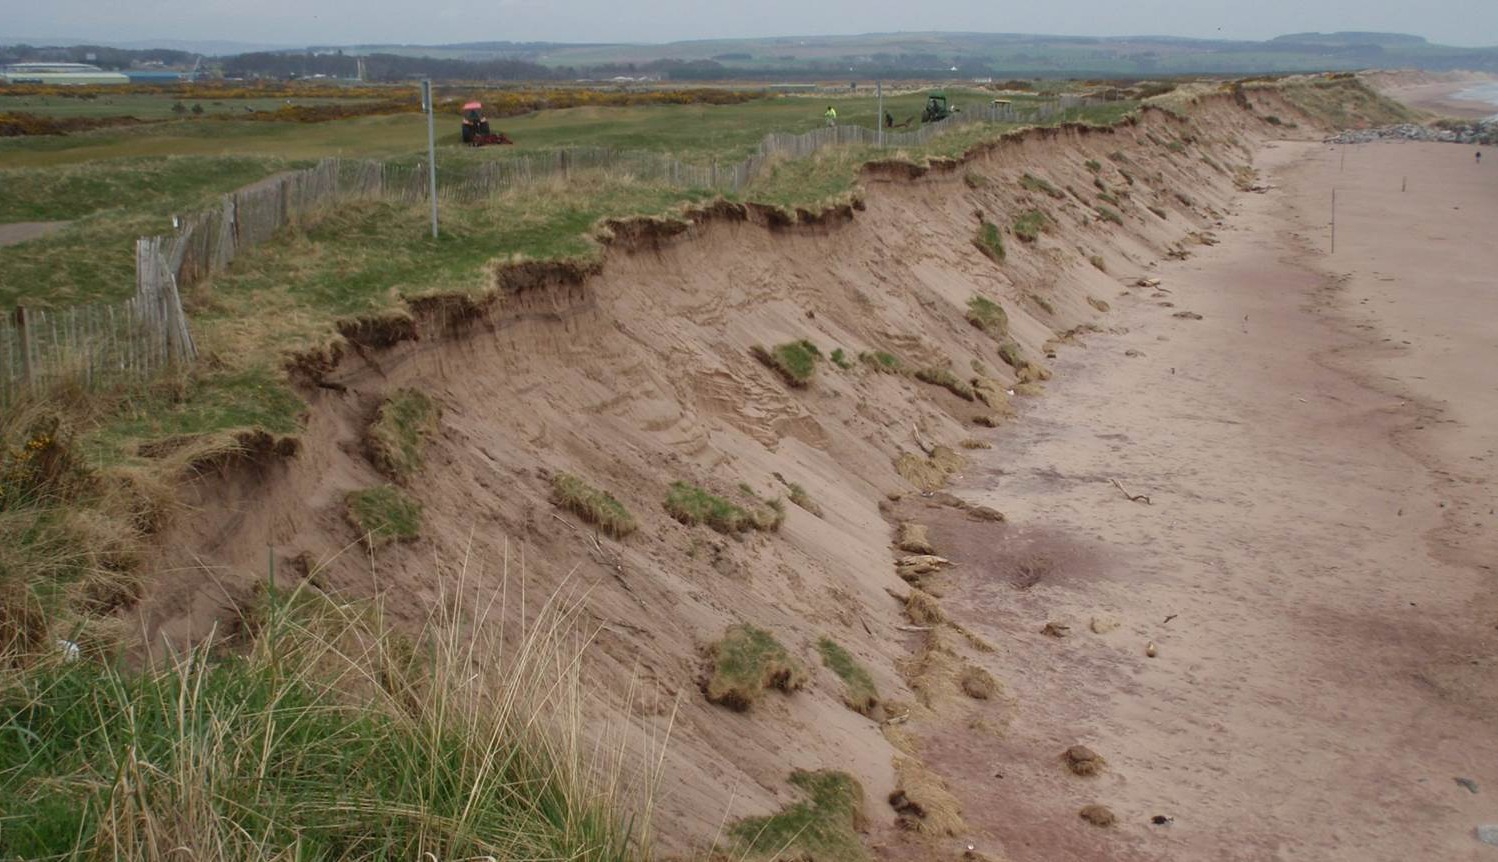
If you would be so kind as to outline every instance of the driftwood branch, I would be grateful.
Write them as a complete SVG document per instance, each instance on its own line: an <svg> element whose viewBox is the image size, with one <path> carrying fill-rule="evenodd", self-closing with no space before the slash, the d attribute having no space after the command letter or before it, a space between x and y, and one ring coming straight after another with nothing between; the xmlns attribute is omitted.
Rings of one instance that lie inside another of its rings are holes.
<svg viewBox="0 0 1498 862"><path fill-rule="evenodd" d="M1124 496L1132 502L1141 502L1147 505L1151 505L1151 500L1149 496L1141 494L1131 494L1118 479L1114 478L1109 481L1124 494Z"/></svg>

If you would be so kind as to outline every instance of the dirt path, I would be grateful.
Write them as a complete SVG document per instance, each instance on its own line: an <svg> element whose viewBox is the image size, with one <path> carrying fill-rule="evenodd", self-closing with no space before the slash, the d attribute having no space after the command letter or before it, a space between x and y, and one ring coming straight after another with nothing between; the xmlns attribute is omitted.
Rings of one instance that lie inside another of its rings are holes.
<svg viewBox="0 0 1498 862"><path fill-rule="evenodd" d="M967 497L1008 511L1013 524L1002 544L966 548L953 530L945 548L964 565L944 604L1001 650L987 664L1004 681L1011 706L1007 730L997 741L958 731L930 742L931 759L954 773L967 818L991 850L1013 859L1498 859L1498 850L1475 841L1474 826L1498 821L1498 643L1493 585L1497 385L1497 251L1488 226L1498 222L1498 164L1476 168L1466 147L1391 144L1359 148L1339 171L1338 154L1316 144L1284 144L1263 153L1259 166L1283 189L1246 197L1216 246L1158 271L1168 295L1135 288L1114 301L1124 328L1063 353L1053 396L1038 400L995 442L995 455L967 477ZM1080 741L1109 762L1106 774L1088 780L1065 774L1058 755ZM1093 801L1110 806L1121 822L1108 831L1081 822L1076 811ZM1331 185L1339 189L1338 254L1324 255ZM1072 626L1064 639L1038 634L1052 620ZM1125 500L1113 478L1153 504Z"/></svg>
<svg viewBox="0 0 1498 862"><path fill-rule="evenodd" d="M24 222L0 224L0 247L14 245L42 237L62 229L70 222L64 221L51 221L49 222Z"/></svg>

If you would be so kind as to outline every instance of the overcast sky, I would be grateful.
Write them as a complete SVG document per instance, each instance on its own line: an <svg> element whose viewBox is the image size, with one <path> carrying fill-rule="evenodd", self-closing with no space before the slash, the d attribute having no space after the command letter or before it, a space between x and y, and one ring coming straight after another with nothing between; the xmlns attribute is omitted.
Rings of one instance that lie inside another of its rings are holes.
<svg viewBox="0 0 1498 862"><path fill-rule="evenodd" d="M286 44L423 43L500 40L654 42L694 39L929 30L1088 35L1158 35L1253 39L1304 31L1373 30L1412 33L1441 43L1470 46L1498 44L1498 0L1204 0L1051 0L1047 2L999 3L988 0L812 0L739 0L733 3L687 0L449 0L418 4L401 0L137 0L46 0L39 2L4 0L5 12L0 17L0 44L21 36L120 41L148 39L207 40Z"/></svg>

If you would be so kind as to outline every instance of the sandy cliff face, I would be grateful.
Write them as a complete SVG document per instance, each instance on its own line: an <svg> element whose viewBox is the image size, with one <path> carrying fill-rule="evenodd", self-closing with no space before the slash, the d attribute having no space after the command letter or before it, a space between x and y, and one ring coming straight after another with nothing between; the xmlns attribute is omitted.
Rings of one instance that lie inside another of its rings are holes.
<svg viewBox="0 0 1498 862"><path fill-rule="evenodd" d="M1296 118L1295 109L1256 92L1257 114L1221 94L1202 98L1183 119L1155 109L1114 129L1035 130L975 150L962 160L915 170L897 162L867 169L858 205L796 217L727 203L686 214L680 224L619 223L599 267L495 264L493 294L484 301L417 307L417 326L390 345L357 345L318 373L326 387L308 387L309 417L298 455L231 467L195 487L195 507L163 545L163 571L140 610L167 637L196 639L227 617L266 571L267 545L286 578L297 558L315 562L320 586L357 596L384 595L402 623L417 625L462 566L473 589L497 590L507 560L510 616L560 590L582 602L598 711L658 737L670 727L657 825L667 850L684 853L711 843L725 819L769 813L799 798L786 779L794 769L845 769L863 784L870 840L894 854L962 825L958 812L943 812L939 777L920 768L922 720L959 717L980 733L1000 732L1009 712L1002 697L971 697L964 656L991 646L938 622L940 576L918 581L936 604L906 605L915 587L897 574L894 521L963 517L977 543L1000 527L912 484L977 461L1001 462L1006 453L975 448L1015 400L1042 393L1048 352L1085 349L1088 329L1110 327L1108 305L1152 260L1189 255L1210 233L1239 187L1251 184L1253 145L1286 129L1263 121L1264 112ZM442 406L441 426L409 491L426 507L421 539L368 554L343 514L346 493L384 481L364 455L363 434L382 396L400 387L420 388ZM741 621L768 631L810 670L809 684L794 694L770 692L745 713L710 704L700 690L706 648ZM804 487L820 514L787 502L780 530L731 537L673 520L661 504L674 481L688 481L732 498L782 498L791 482ZM623 541L604 537L550 502L550 477L563 470L615 495L640 523ZM870 716L852 710L816 650L819 638L833 638L871 672L883 702ZM808 387L791 388L751 352L804 338L823 353ZM965 318L974 296L999 304L1007 317L1007 334L982 331ZM999 228L1006 254L999 263L973 243L985 222ZM970 399L908 374L918 369L947 369ZM906 374L881 373L857 358L873 351L897 355ZM1033 242L1015 235L1015 221L1036 210L1045 224ZM898 811L885 802L899 788L922 804ZM1018 368L1000 358L1000 343L1014 341ZM852 362L845 370L826 357L839 347Z"/></svg>

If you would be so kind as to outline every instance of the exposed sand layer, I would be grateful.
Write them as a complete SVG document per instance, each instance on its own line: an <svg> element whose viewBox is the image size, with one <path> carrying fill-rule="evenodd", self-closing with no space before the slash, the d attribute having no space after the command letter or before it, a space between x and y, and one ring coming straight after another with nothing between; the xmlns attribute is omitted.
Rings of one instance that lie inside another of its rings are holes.
<svg viewBox="0 0 1498 862"><path fill-rule="evenodd" d="M1400 398L1365 388L1316 359L1349 336L1303 306L1332 300L1277 223L1295 197L1250 194L1238 219L1225 214L1254 182L1254 146L1274 134L1318 135L1313 120L1265 90L1235 99L1224 91L1111 130L1040 130L923 170L897 159L866 171L861 205L795 215L723 204L678 221L609 225L614 243L599 266L495 265L491 296L413 303L413 315L351 325L326 355L301 358L311 411L296 454L231 461L196 486L193 507L164 538L158 574L137 612L153 640L194 641L231 622L274 560L286 579L315 566L315 584L353 596L385 595L398 624L417 626L466 564L468 586L498 590L500 561L508 561L507 622L557 589L580 599L597 708L649 739L670 734L658 818L667 851L698 851L738 817L767 814L800 798L786 783L792 769L842 768L865 787L869 845L892 860L954 855L971 840L1021 858L1196 858L1265 857L1265 846L1326 850L1323 835L1386 835L1398 846L1415 832L1379 800L1407 798L1374 781L1422 756L1490 784L1498 777L1456 760L1473 735L1458 709L1424 749L1407 743L1409 676L1379 673L1412 659L1402 638L1424 639L1431 661L1474 647L1455 619L1426 615L1474 592L1462 569L1433 569L1408 534L1437 526L1424 466L1386 444ZM401 385L419 387L442 407L441 427L408 491L426 507L420 540L367 554L344 513L345 495L384 481L365 452L365 432L382 398ZM701 693L708 647L737 622L767 629L809 670L804 690L768 693L746 713L709 704ZM674 521L661 502L677 479L741 500L804 488L817 511L790 504L778 533L729 537ZM627 540L600 538L549 500L553 473L569 471L619 498L640 524ZM832 637L869 671L883 703L857 712L818 655L819 638ZM807 387L792 388L754 359L753 349L806 338L827 354ZM933 551L959 565L906 561L893 547L900 521L926 525ZM909 375L834 366L829 351L897 353ZM1010 523L948 495L913 493L947 479L966 484L1011 513ZM1002 306L1012 349L967 319L975 295ZM1065 771L1060 754L1080 742L1102 755L1089 779ZM1428 835L1449 835L1445 810L1416 798ZM1457 665L1423 666L1431 687L1464 684ZM1122 288L1169 256L1163 289ZM999 264L975 245L989 223L1008 249ZM1078 381L1041 400L1054 360ZM1140 821L1156 810L1179 818L1160 838ZM1033 402L1023 422L995 435L1015 406ZM1021 219L1045 226L1027 240L1012 228ZM1109 479L1155 501L1128 503ZM1350 793L1322 781L1334 767ZM1277 168L1300 151L1273 150Z"/></svg>
<svg viewBox="0 0 1498 862"><path fill-rule="evenodd" d="M950 613L1001 646L999 655L980 660L1007 687L1015 710L1002 737L984 741L958 727L928 748L934 766L949 771L980 846L1017 860L1244 859L1487 859L1495 850L1475 841L1474 826L1497 820L1498 741L1498 605L1494 596L1498 442L1498 292L1492 288L1498 253L1488 227L1498 222L1498 165L1474 165L1467 150L1440 144L1378 144L1342 154L1313 144L1280 144L1257 162L1279 189L1244 199L1222 244L1187 262L1159 267L1164 296L1133 288L1114 302L1128 331L1089 338L1087 350L1064 354L1056 397L1030 403L968 478L965 495L1010 513L1009 534L994 543L963 542L957 531L933 531L933 547L959 564L945 603ZM1058 754L1080 741L1108 760L1102 776L1082 780L1065 772ZM1076 815L1088 803L1105 803L1120 819L1116 829L1099 830ZM1330 192L1338 191L1337 253L1330 256ZM1048 620L1071 625L1063 640L1039 634ZM1202 314L1200 321L1173 317L1182 308ZM1113 479L1150 504L1128 500Z"/></svg>

